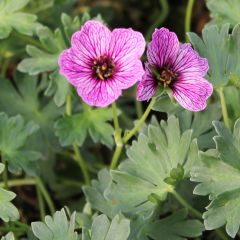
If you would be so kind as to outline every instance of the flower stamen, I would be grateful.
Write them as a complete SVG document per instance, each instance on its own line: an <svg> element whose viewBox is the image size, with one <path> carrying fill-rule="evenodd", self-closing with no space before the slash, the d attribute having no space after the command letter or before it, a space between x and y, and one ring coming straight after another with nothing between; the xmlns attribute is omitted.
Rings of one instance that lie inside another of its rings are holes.
<svg viewBox="0 0 240 240"><path fill-rule="evenodd" d="M112 60L106 56L100 56L99 58L94 60L93 63L92 69L93 71L93 75L99 80L106 80L112 76L114 72L115 66Z"/></svg>

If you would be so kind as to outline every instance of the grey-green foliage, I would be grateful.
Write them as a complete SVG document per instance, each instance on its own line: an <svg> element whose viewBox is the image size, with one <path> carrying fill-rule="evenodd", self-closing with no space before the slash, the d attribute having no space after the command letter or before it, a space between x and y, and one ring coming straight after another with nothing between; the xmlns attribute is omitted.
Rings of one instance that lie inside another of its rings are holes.
<svg viewBox="0 0 240 240"><path fill-rule="evenodd" d="M89 134L94 142L100 142L104 144L109 147L113 147L113 133L114 131L112 127L108 122L112 119L112 110L109 108L104 108L92 109L88 107L81 113L70 116L65 116L56 122L55 126L56 134L59 138L60 142L62 146L66 146L74 144L81 146L84 142L88 134Z"/></svg>
<svg viewBox="0 0 240 240"><path fill-rule="evenodd" d="M70 38L73 32L78 31L83 23L91 17L87 14L84 14L80 22L79 17L72 18L66 14L63 13L61 17L62 22L64 31L63 31L58 28L53 32L48 28L44 26L37 27L37 35L40 41L40 47L33 46L31 45L27 45L26 50L30 57L22 60L18 66L18 70L22 72L27 73L31 75L36 75L43 72L47 72L51 71L50 78L50 83L45 93L45 94L49 96L54 95L54 100L57 106L61 106L65 103L66 97L69 91L69 85L65 78L59 74L58 59L61 52L69 46L70 42Z"/></svg>
<svg viewBox="0 0 240 240"><path fill-rule="evenodd" d="M32 122L25 123L23 118L19 115L10 118L4 113L0 113L0 147L1 155L2 159L9 162L9 169L15 172L19 171L23 169L30 174L33 165L35 161L41 158L41 154L37 152L25 149L24 147L27 140L31 135L39 129L38 125L31 121Z"/></svg>
<svg viewBox="0 0 240 240"><path fill-rule="evenodd" d="M144 213L149 214L156 206L156 199L165 200L168 193L172 191L177 183L182 179L188 176L190 169L197 159L197 153L198 149L196 140L192 140L192 130L187 130L181 134L180 130L179 123L176 117L170 116L167 122L161 121L160 125L156 122L148 127L148 135L140 134L137 141L138 142L133 142L132 146L127 150L128 160L123 162L120 166L119 169L111 172L112 180L113 180L110 186L105 192L105 197L113 201L117 210L122 212L131 214Z"/></svg>
<svg viewBox="0 0 240 240"><path fill-rule="evenodd" d="M13 29L23 34L29 35L33 35L34 32L37 26L41 25L40 24L36 22L37 16L32 14L26 13L22 10L29 2L31 0L1 0L0 3L0 39L3 39L8 37Z"/></svg>
<svg viewBox="0 0 240 240"><path fill-rule="evenodd" d="M226 23L230 23L233 27L234 26L239 23L240 23L240 14L239 16L240 8L240 1L238 0L206 0L207 6L211 13L211 17L214 19L211 22L211 24L215 24L215 23L221 26L222 25Z"/></svg>
<svg viewBox="0 0 240 240"><path fill-rule="evenodd" d="M0 218L5 222L17 220L19 217L19 213L17 209L11 202L16 196L16 194L10 191L8 191L0 187ZM0 164L0 174L2 174L4 170L5 166L1 163ZM10 240L11 238L10 239L11 234L9 234L9 236L2 239Z"/></svg>
<svg viewBox="0 0 240 240"><path fill-rule="evenodd" d="M215 25L211 25L204 28L202 32L202 39L194 33L188 33L190 40L194 47L199 53L203 57L207 58L209 65L209 69L207 77L214 86L216 88L227 85L232 78L239 79L240 75L240 69L239 71L240 61L240 55L238 50L240 45L240 25L236 25L230 34L230 24L226 24L219 28Z"/></svg>
<svg viewBox="0 0 240 240"><path fill-rule="evenodd" d="M127 240L130 232L130 221L122 216L118 215L116 215L111 221L105 216L107 215L101 215L97 217L96 217L93 222L90 230L86 229L83 230L82 239L83 240Z"/></svg>
<svg viewBox="0 0 240 240"><path fill-rule="evenodd" d="M34 222L31 224L32 230L35 236L40 240L79 240L79 238L77 232L75 232L75 213L73 213L69 221L66 214L66 213L64 209L60 210L62 211L57 211L52 217L50 216L46 216L45 219L45 223L41 222Z"/></svg>
<svg viewBox="0 0 240 240"><path fill-rule="evenodd" d="M14 236L12 232L9 233L5 236L0 239L2 240L15 240Z"/></svg>
<svg viewBox="0 0 240 240"><path fill-rule="evenodd" d="M194 193L200 195L208 195L211 202L203 216L205 227L208 230L216 229L226 224L226 230L229 235L234 238L239 230L240 223L239 218L240 210L239 206L240 206L240 156L240 119L238 119L235 124L234 129L232 134L221 122L213 122L218 135L214 138L217 150L212 150L201 154L201 166L194 167L191 173L191 181L200 182L195 188Z"/></svg>
<svg viewBox="0 0 240 240"><path fill-rule="evenodd" d="M148 224L144 231L144 233L145 231L147 236L151 237L151 239L156 240L160 240L164 239L171 240L184 240L188 238L194 238L200 236L204 230L204 226L203 225L199 220L187 219L187 211L184 209L181 210L179 210L171 215L162 219L151 222L151 224Z"/></svg>

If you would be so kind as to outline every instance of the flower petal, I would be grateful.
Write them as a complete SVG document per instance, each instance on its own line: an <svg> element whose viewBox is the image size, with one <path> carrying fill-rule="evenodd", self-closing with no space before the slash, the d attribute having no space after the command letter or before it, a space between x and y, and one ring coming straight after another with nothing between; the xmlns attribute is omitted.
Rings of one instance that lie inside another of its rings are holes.
<svg viewBox="0 0 240 240"><path fill-rule="evenodd" d="M148 60L150 64L150 65L154 66L163 67L163 66L171 64L175 59L177 55L179 48L179 42L177 37L175 33L174 32L170 32L169 30L165 28L160 28L162 29L156 29L152 37L152 41L149 43L147 53Z"/></svg>
<svg viewBox="0 0 240 240"><path fill-rule="evenodd" d="M118 69L114 75L114 79L117 83L118 87L121 89L126 89L132 86L137 82L141 80L145 72L143 68L142 62L140 60L136 60L130 62L120 69L118 67Z"/></svg>
<svg viewBox="0 0 240 240"><path fill-rule="evenodd" d="M145 40L143 36L140 32L135 31L131 29L127 29L121 28L123 29L114 29L111 34L111 39L108 54L120 68L121 65L125 66L126 61L128 64L131 60L135 59L139 59L142 55L145 49Z"/></svg>
<svg viewBox="0 0 240 240"><path fill-rule="evenodd" d="M146 63L146 70L144 75L142 79L138 84L137 91L137 99L138 101L142 101L149 100L155 93L157 89L157 84L156 84L151 72Z"/></svg>
<svg viewBox="0 0 240 240"><path fill-rule="evenodd" d="M213 85L203 78L198 76L193 76L190 74L182 74L177 80L172 90L173 91L173 95L180 105L186 109L190 111L194 111L195 112L200 111L206 108L206 102L207 100L211 95L213 91Z"/></svg>
<svg viewBox="0 0 240 240"><path fill-rule="evenodd" d="M173 71L179 73L186 73L186 72L194 74L203 77L205 76L208 70L208 63L207 59L203 58L201 58L197 52L193 49L189 43L185 43L180 46L178 54L173 64Z"/></svg>
<svg viewBox="0 0 240 240"><path fill-rule="evenodd" d="M64 75L68 81L70 83L74 86L76 87L78 84L81 78L83 78L92 74L92 71L90 65L87 64L76 56L75 52L70 48L71 49L64 50L61 54L59 58L60 74Z"/></svg>
<svg viewBox="0 0 240 240"><path fill-rule="evenodd" d="M100 81L97 79L87 78L81 81L83 84L80 83L77 89L79 96L88 104L92 106L103 107L105 107L109 105L117 99L121 94L121 90L117 88L116 83L117 82L109 80L105 81Z"/></svg>
<svg viewBox="0 0 240 240"><path fill-rule="evenodd" d="M77 54L79 57L79 59L83 59L83 61L92 61L101 56L106 55L108 50L111 36L111 33L109 29L101 23L97 21L91 20L86 22L83 26L80 31L74 33L71 40L71 45L73 49Z"/></svg>

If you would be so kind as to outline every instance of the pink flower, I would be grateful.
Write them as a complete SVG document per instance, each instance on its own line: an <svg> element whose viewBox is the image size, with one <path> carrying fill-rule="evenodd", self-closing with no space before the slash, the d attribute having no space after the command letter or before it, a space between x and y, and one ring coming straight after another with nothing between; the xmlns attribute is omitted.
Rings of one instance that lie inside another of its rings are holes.
<svg viewBox="0 0 240 240"><path fill-rule="evenodd" d="M149 44L147 52L148 61L146 64L146 70L142 80L139 83L137 91L137 100L141 101L150 99L155 93L159 85L160 87L166 88L170 88L174 97L181 106L191 111L202 111L206 106L206 102L213 92L213 86L206 80L204 78L208 70L208 64L207 59L200 57L197 52L193 50L190 44L179 44L176 34L165 28L160 29L156 29L153 35L152 40Z"/></svg>
<svg viewBox="0 0 240 240"><path fill-rule="evenodd" d="M63 51L59 59L60 73L65 76L70 83L76 88L79 95L84 101L90 105L101 107L105 107L115 101L122 93L122 89L126 89L132 86L144 76L144 70L140 60L145 48L145 40L141 33L134 31L131 29L122 29L124 28L115 29L111 32L108 28L99 22L91 20L85 23L81 30L73 34L71 41L71 47L68 49Z"/></svg>

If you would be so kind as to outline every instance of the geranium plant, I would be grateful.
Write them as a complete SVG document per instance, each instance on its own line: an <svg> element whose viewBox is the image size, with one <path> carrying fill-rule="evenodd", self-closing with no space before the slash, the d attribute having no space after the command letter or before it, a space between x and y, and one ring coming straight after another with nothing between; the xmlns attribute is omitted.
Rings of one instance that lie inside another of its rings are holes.
<svg viewBox="0 0 240 240"><path fill-rule="evenodd" d="M0 240L132 240L239 239L240 187L240 89L240 4L238 0L224 0L188 1L184 4L161 0L157 3L145 1L111 1L43 0L0 0L0 152L1 156L0 169ZM201 9L198 17L192 15L196 9Z"/></svg>

